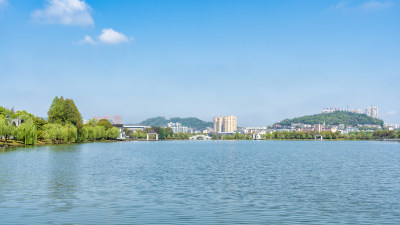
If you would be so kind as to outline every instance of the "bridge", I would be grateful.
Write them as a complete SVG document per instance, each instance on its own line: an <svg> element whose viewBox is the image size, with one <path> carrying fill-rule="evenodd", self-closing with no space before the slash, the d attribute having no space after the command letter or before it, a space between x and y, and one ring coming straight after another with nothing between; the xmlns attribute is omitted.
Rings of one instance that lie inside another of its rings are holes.
<svg viewBox="0 0 400 225"><path fill-rule="evenodd" d="M197 135L190 137L189 140L211 140L211 137L204 135Z"/></svg>
<svg viewBox="0 0 400 225"><path fill-rule="evenodd" d="M138 130L143 130L147 128L151 128L150 126L142 125L123 125L123 128L127 128L127 129L135 131Z"/></svg>

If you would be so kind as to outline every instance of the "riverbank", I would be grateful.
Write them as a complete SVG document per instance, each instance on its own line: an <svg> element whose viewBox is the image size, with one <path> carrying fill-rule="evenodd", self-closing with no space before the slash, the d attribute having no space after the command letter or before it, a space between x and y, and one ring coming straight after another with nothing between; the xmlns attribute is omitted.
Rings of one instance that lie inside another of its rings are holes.
<svg viewBox="0 0 400 225"><path fill-rule="evenodd" d="M42 146L63 145L93 143L101 143L124 142L141 142L152 141L150 142L159 141L195 141L195 142L204 140L199 140L175 139L153 140L139 139L135 140L129 139L127 140L109 140L91 141L83 142L67 143L63 142L57 143L51 143L42 141L38 141L36 145L25 145L22 141L8 140L6 145L4 144L4 140L0 140L0 149L12 148L23 147ZM400 142L400 139L369 139L371 140L365 139L345 139L339 138L341 139L322 139L324 140L319 139L315 140L316 139L270 139L252 140L244 139L222 140L224 139L210 140L211 141L284 141L282 142L289 141L297 141L301 142L306 141L383 141L396 142Z"/></svg>
<svg viewBox="0 0 400 225"><path fill-rule="evenodd" d="M121 142L125 140L104 140L94 141L78 142L70 143L64 142L54 143L42 141L37 141L37 144L35 145L25 145L23 141L8 140L6 145L4 140L0 140L0 149L9 148L23 147L42 146L62 145L69 144L75 144L94 143L102 143Z"/></svg>

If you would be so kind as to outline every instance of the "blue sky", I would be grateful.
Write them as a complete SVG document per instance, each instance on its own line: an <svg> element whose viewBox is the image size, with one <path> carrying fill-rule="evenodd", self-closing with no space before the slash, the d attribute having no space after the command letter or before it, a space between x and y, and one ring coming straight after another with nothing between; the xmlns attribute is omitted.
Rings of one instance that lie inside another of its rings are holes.
<svg viewBox="0 0 400 225"><path fill-rule="evenodd" d="M369 105L378 105L381 118L390 123L400 123L400 87L400 1L390 0L329 0L325 1L295 0L282 1L222 0L141 1L121 0L106 1L94 0L0 0L0 105L26 110L39 116L45 116L53 98L60 95L74 99L84 118L108 114L121 114L124 122L139 122L152 116L183 117L193 116L210 121L216 115L236 115L240 126L264 126L286 118L318 113L325 107L333 106L365 109Z"/></svg>

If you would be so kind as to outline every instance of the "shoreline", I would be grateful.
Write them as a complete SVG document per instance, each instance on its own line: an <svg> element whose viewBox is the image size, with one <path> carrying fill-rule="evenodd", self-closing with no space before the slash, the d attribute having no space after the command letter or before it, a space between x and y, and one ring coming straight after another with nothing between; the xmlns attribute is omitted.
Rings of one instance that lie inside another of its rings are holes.
<svg viewBox="0 0 400 225"><path fill-rule="evenodd" d="M368 141L391 142L400 142L400 139L373 139L369 140L363 139L354 139L350 140L342 139L326 139L322 140L316 139L318 140L312 139L273 139L251 140L244 139L228 140L174 140L169 139L163 140L149 140L143 139L145 140L108 140L88 142L72 143L47 143L41 142L40 144L32 145L27 145L20 143L16 143L16 141L7 144L9 145L5 146L3 142L0 146L0 150L10 149L15 148L38 147L46 146L67 145L85 144L92 143L103 143L126 142L153 142L176 141L191 141L195 142L210 141L300 141L298 142L305 141L313 141L317 142L328 141L328 142L333 141Z"/></svg>

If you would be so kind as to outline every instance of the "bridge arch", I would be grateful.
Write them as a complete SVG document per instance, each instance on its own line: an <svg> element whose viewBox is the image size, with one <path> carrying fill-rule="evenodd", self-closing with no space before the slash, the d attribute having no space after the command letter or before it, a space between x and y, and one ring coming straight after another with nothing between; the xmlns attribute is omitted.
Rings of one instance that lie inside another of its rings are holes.
<svg viewBox="0 0 400 225"><path fill-rule="evenodd" d="M211 140L211 137L204 135L197 135L190 137L189 140Z"/></svg>

